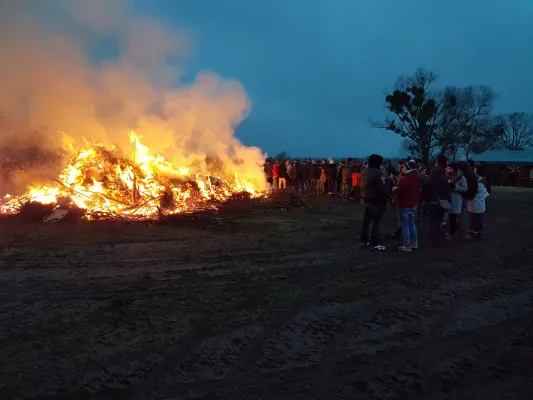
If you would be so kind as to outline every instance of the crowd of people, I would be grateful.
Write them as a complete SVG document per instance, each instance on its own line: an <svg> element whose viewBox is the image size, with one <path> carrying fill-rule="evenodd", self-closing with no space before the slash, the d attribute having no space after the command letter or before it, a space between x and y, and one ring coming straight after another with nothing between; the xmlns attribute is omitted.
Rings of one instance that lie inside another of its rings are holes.
<svg viewBox="0 0 533 400"><path fill-rule="evenodd" d="M416 222L427 216L429 220L429 239L436 244L443 238L453 240L460 236L464 240L483 237L483 217L486 210L486 204L491 188L482 166L476 166L472 160L449 162L445 156L438 156L429 172L422 162L410 159L400 161L394 166L390 160L385 160L381 155L373 154L364 162L360 164L355 160L350 159L336 163L331 159L318 162L310 159L303 161L265 162L265 173L272 190L285 190L290 189L312 195L340 196L344 202L352 201L364 204L364 214L360 242L361 246L379 251L385 250L380 233L380 223L388 207L396 209L398 220L397 230L390 236L404 241L398 250L410 252L419 248Z"/></svg>
<svg viewBox="0 0 533 400"><path fill-rule="evenodd" d="M265 165L265 172L267 180L272 190L285 190L289 188L305 193L313 195L340 195L344 201L354 200L359 201L359 180L360 174L367 166L367 162L359 165L357 161L350 159L336 163L332 159L319 161L309 159L302 161L274 161L276 162L267 161Z"/></svg>

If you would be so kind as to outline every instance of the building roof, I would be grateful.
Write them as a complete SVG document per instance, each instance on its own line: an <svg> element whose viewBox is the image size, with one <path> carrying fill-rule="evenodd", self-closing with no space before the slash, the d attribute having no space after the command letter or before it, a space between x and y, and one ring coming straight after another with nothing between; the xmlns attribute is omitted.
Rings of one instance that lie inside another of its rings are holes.
<svg viewBox="0 0 533 400"><path fill-rule="evenodd" d="M533 150L491 150L476 156L473 156L474 161L479 162L493 163L512 164L533 164Z"/></svg>

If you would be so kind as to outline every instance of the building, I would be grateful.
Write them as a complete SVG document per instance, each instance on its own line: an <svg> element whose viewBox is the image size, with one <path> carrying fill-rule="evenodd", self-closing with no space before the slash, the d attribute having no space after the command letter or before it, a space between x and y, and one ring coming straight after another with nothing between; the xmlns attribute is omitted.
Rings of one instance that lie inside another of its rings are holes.
<svg viewBox="0 0 533 400"><path fill-rule="evenodd" d="M486 152L479 155L473 157L477 162L489 164L519 165L533 165L533 150L491 150Z"/></svg>
<svg viewBox="0 0 533 400"><path fill-rule="evenodd" d="M533 186L533 150L491 150L476 156L472 157L477 164L485 165L490 175L491 183L498 185L515 186L525 186L529 187Z"/></svg>

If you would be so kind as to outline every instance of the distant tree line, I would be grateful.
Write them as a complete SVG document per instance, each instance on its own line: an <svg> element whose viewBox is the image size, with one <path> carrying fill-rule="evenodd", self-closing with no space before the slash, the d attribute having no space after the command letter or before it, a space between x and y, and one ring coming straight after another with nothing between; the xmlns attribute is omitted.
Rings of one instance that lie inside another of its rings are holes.
<svg viewBox="0 0 533 400"><path fill-rule="evenodd" d="M533 146L533 115L523 112L493 115L493 104L498 95L487 85L474 85L462 88L448 86L443 89L433 87L437 77L434 72L418 69L412 77L399 77L392 90L385 95L385 104L391 116L382 121L372 122L373 127L391 131L405 138L401 148L405 153L421 158L426 164L431 157L442 154L455 159L459 152L468 157L473 154L480 154L488 150L498 149L521 150Z"/></svg>

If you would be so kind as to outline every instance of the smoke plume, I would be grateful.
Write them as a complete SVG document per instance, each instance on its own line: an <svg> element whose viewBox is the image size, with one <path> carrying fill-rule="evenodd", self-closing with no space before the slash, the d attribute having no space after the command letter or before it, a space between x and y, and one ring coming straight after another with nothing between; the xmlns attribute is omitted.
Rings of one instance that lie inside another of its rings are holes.
<svg viewBox="0 0 533 400"><path fill-rule="evenodd" d="M227 171L255 181L257 186L265 186L260 165L264 157L259 148L243 146L234 135L234 129L247 115L250 109L249 98L239 82L223 79L212 73L200 73L192 84L180 84L181 68L191 52L190 40L184 32L170 29L154 19L136 14L129 0L46 0L6 0L0 9L0 143L1 158L11 154L39 153L40 159L23 167L24 173L10 177L19 190L35 181L49 179L63 163L61 150L81 148L86 140L129 150L129 131L134 130L151 150L161 154L180 166L206 169L206 157L217 158ZM110 49L107 57L95 57L95 50L102 42Z"/></svg>

